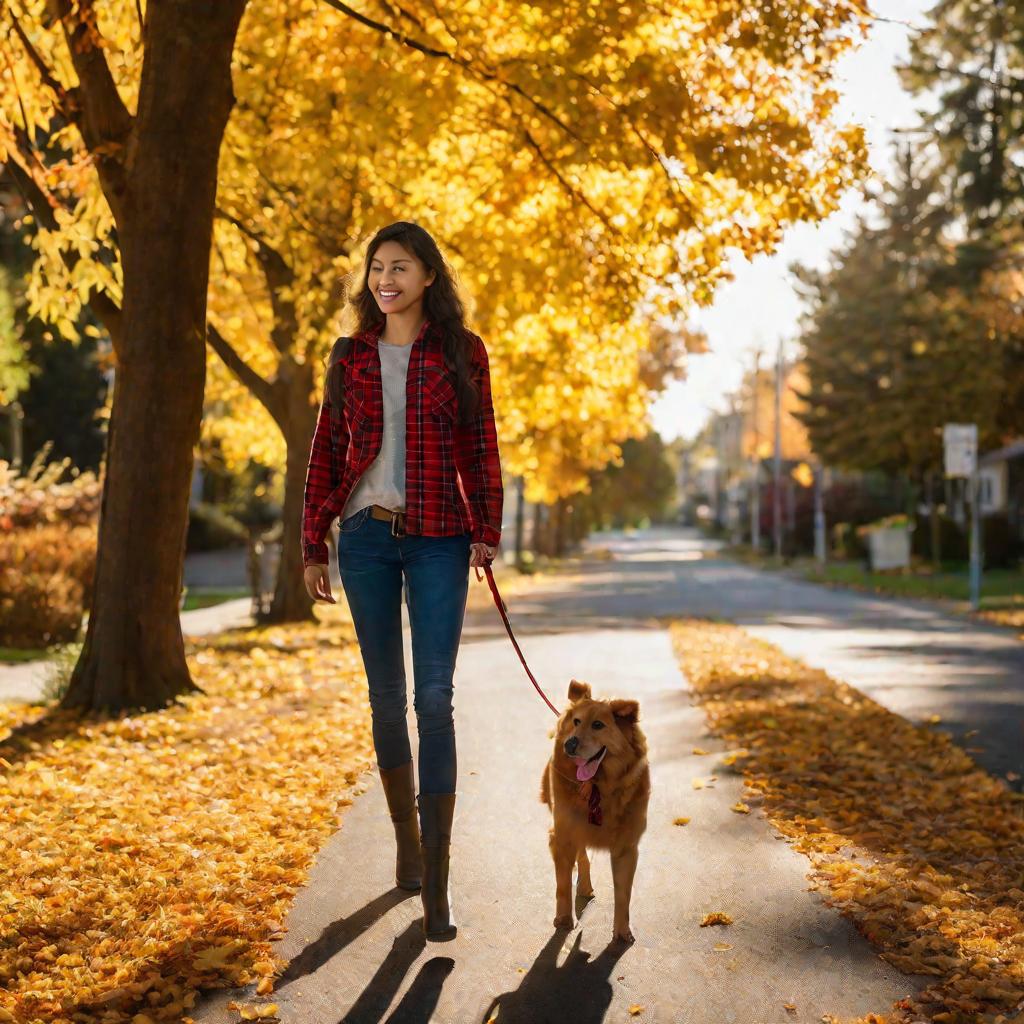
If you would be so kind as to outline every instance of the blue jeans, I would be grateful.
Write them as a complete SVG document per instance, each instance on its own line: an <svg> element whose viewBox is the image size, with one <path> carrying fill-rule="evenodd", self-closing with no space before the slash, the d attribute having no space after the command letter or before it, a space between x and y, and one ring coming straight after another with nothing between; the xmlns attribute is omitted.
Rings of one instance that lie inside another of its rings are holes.
<svg viewBox="0 0 1024 1024"><path fill-rule="evenodd" d="M407 687L401 617L403 581L410 622L414 677L414 702L419 740L418 763L420 792L451 793L456 791L456 755L453 710L453 679L466 605L469 581L470 532L444 537L413 535L393 537L389 521L372 518L367 506L340 522L337 547L339 574L350 607L368 681L372 718L372 733L378 767L388 769L410 761L412 756L407 720Z"/></svg>

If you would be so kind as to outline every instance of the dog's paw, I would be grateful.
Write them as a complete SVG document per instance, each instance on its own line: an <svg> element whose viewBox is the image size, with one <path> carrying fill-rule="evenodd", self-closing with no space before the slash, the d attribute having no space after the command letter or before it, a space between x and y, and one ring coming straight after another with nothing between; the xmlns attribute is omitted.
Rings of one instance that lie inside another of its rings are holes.
<svg viewBox="0 0 1024 1024"><path fill-rule="evenodd" d="M628 925L623 929L615 929L613 932L613 941L617 940L627 943L634 943L635 939Z"/></svg>
<svg viewBox="0 0 1024 1024"><path fill-rule="evenodd" d="M556 928L573 928L573 922L571 914L566 915L558 915L553 918L553 926Z"/></svg>
<svg viewBox="0 0 1024 1024"><path fill-rule="evenodd" d="M585 889L577 886L576 892L577 898L584 899L592 899L594 896L594 889L591 887Z"/></svg>

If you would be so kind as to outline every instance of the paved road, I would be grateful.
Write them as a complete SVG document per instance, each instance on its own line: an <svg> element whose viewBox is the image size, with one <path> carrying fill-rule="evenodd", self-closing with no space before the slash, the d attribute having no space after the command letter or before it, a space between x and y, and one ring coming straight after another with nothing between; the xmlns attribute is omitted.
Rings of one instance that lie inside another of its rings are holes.
<svg viewBox="0 0 1024 1024"><path fill-rule="evenodd" d="M739 816L728 809L742 794L741 778L719 764L722 744L703 733L703 714L692 704L666 635L653 617L671 613L724 615L865 690L881 702L914 720L938 711L955 732L978 727L979 760L994 770L1021 769L1020 732L1024 647L1009 632L942 614L932 605L898 602L799 582L705 556L707 542L686 531L662 530L594 539L614 550L614 560L584 564L575 578L550 581L530 595L510 599L513 622L532 669L556 705L563 702L570 677L589 680L597 694L638 697L651 755L653 796L634 886L632 947L611 943L612 887L607 854L592 857L596 896L570 934L552 929L554 880L547 844L548 811L537 798L539 776L550 751L553 717L527 680L494 608L468 615L456 675L456 723L459 763L451 874L454 916L460 932L452 943L422 943L419 896L392 888L393 840L385 799L374 774L319 857L287 921L290 930L277 948L291 965L274 996L284 1022L478 1022L499 1007L498 1024L622 1021L760 1024L882 1012L930 979L900 974L874 953L849 922L807 888L808 861L785 844L759 811ZM236 1020L223 1006L236 992L219 994L196 1010L197 1021ZM703 914L724 909L736 922L727 928L700 928ZM710 788L692 790L692 777L720 776ZM685 829L670 824L678 814L692 817ZM691 754L697 744L713 752L709 758ZM415 717L409 712L415 754Z"/></svg>
<svg viewBox="0 0 1024 1024"><path fill-rule="evenodd" d="M575 619L608 621L619 608L634 616L663 612L722 616L860 689L885 706L916 723L939 713L942 727L966 747L982 748L971 755L992 774L1024 776L1024 647L1014 631L943 611L936 603L889 598L805 582L777 572L764 572L723 559L705 557L716 546L693 531L658 530L627 537L616 535L606 543L618 557L610 574L589 568L572 604ZM541 617L545 611L543 597L536 610ZM1009 783L1020 792L1021 779ZM978 734L963 738L972 729Z"/></svg>

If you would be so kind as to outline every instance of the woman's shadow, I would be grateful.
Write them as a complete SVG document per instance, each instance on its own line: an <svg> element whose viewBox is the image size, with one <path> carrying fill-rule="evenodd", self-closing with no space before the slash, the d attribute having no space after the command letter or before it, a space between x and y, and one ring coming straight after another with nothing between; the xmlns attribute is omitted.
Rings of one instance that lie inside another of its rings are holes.
<svg viewBox="0 0 1024 1024"><path fill-rule="evenodd" d="M501 1024L563 1024L569 1007L574 1024L599 1024L604 1020L613 995L611 973L629 945L613 941L594 959L581 947L582 930L578 930L562 965L557 964L559 953L565 943L566 931L559 929L552 934L515 990L492 997L479 1021L484 1024L496 1016ZM457 963L452 957L437 956L423 963L410 986L390 1015L386 1010L426 944L418 918L395 936L366 986L339 1020L340 1024L427 1024L434 1018L444 985ZM278 982L278 990L301 977L314 973L396 904L409 897L393 889L354 914L329 926L319 937L292 960ZM477 1010L459 1016L459 1024L474 1020Z"/></svg>

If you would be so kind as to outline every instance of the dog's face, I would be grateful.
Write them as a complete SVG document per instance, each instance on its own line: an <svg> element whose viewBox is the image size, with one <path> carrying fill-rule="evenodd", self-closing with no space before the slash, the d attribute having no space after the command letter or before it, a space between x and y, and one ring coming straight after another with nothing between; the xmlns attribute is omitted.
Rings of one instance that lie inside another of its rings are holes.
<svg viewBox="0 0 1024 1024"><path fill-rule="evenodd" d="M629 754L632 750L629 731L638 720L639 709L637 700L618 699L606 701L592 699L589 683L572 679L567 693L571 704L560 720L558 739L564 751L578 766L589 765L596 771L596 765L605 759ZM584 772L583 776L588 778L591 773Z"/></svg>

